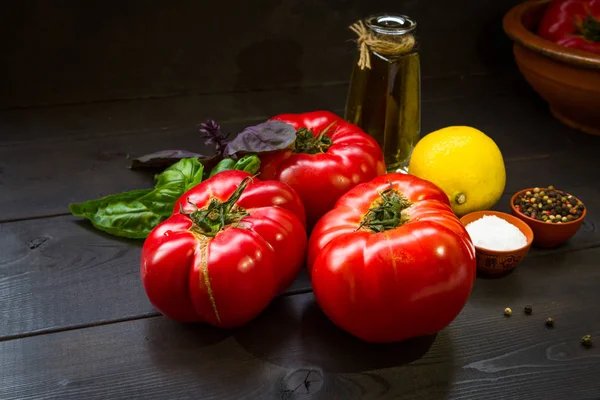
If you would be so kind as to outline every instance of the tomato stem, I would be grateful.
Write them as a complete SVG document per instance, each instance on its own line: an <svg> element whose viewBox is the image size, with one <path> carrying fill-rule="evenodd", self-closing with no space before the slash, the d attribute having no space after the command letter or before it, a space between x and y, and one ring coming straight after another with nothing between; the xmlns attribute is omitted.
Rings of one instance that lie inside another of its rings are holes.
<svg viewBox="0 0 600 400"><path fill-rule="evenodd" d="M294 152L297 153L304 153L313 154L326 152L332 144L332 139L328 136L326 134L329 130L336 122L336 120L329 125L316 137L311 129L302 128L297 131Z"/></svg>
<svg viewBox="0 0 600 400"><path fill-rule="evenodd" d="M251 179L251 177L246 177L232 194L226 201L222 202L215 198L211 199L205 208L200 209L188 199L188 203L194 207L194 211L188 213L183 210L183 206L180 204L180 213L189 216L193 223L191 230L199 234L210 237L214 237L219 232L227 226L236 223L249 214L242 208L236 205L237 202Z"/></svg>
<svg viewBox="0 0 600 400"><path fill-rule="evenodd" d="M389 188L380 193L380 198L376 200L363 219L357 229L367 229L377 233L398 227L409 221L409 217L406 211L412 204L404 195L394 189L391 182Z"/></svg>

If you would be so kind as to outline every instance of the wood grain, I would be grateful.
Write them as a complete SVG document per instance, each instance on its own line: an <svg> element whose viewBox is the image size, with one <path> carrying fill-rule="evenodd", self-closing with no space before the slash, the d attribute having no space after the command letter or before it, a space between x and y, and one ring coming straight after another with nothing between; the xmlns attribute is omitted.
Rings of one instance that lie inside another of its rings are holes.
<svg viewBox="0 0 600 400"><path fill-rule="evenodd" d="M596 263L600 248L560 256L552 255L529 258L513 273L500 279L478 279L468 305L449 327L436 335L389 345L368 345L342 332L326 319L314 302L312 293L279 298L255 321L238 330L222 331L200 325L182 325L157 317L0 342L0 399L74 399L83 396L90 399L197 398L230 399L443 399L464 400L487 399L561 399L580 400L600 398L600 347L584 348L579 341L584 334L600 337L600 293L597 288L600 272ZM555 328L547 328L543 322L550 315L556 320ZM527 303L533 306L533 315L525 315L522 310ZM510 318L503 316L503 309L509 305L514 311Z"/></svg>
<svg viewBox="0 0 600 400"><path fill-rule="evenodd" d="M68 105L54 107L0 110L0 122L2 126L2 144L7 145L42 141L49 142L66 138L81 140L86 140L90 138L131 135L143 135L155 131L163 132L163 139L168 145L168 130L177 127L193 128L207 119L213 119L221 123L231 123L253 121L286 112L300 112L305 110L338 108L345 97L347 89L345 85L340 84L313 88L290 89L191 96L174 98ZM448 79L440 81L449 83L442 86L441 91L456 83ZM439 91L439 80L432 88L433 96Z"/></svg>
<svg viewBox="0 0 600 400"><path fill-rule="evenodd" d="M140 281L139 272L140 254L142 242L117 238L98 231L71 216L0 224L0 311L2 323L0 327L0 340L18 336L36 334L51 331L104 323L131 318L138 318L158 315L147 299ZM285 292L289 294L310 291L310 283L304 269L294 284Z"/></svg>
<svg viewBox="0 0 600 400"><path fill-rule="evenodd" d="M600 255L600 175L597 158L600 140L566 128L551 117L546 103L529 88L514 65L510 40L502 32L500 17L519 0L488 2L467 0L427 7L424 0L369 2L354 0L269 0L265 3L161 1L102 2L102 6L67 0L52 6L38 0L7 3L0 15L0 74L5 78L0 103L0 399L227 399L572 400L600 400L600 270L597 266ZM68 203L151 185L151 175L127 170L131 157L166 148L205 149L196 126L211 117L233 132L279 113L326 109L342 114L355 46L347 26L361 16L384 10L409 14L417 20L423 71L422 134L450 125L471 125L494 138L504 154L508 177L504 195L495 208L507 212L510 194L524 187L550 184L579 196L589 211L583 227L570 241L555 249L534 249L514 272L498 279L478 277L470 300L456 320L439 334L390 345L368 345L344 333L327 320L314 301L306 271L255 320L243 328L225 331L198 324L179 324L159 316L146 299L139 280L140 241L118 239L93 229L87 222L66 215ZM592 348L584 348L579 341L587 333L597 341ZM545 327L544 320L550 316L556 321L554 328ZM502 315L505 306L514 309L510 319ZM533 315L523 314L524 305L533 305Z"/></svg>
<svg viewBox="0 0 600 400"><path fill-rule="evenodd" d="M407 14L417 19L424 76L444 76L475 72L502 71L512 67L510 43L497 21L517 0L505 0L483 5L475 0L441 3L434 8L426 7L425 0L402 1L384 0L374 3L355 0L267 0L258 5L241 1L224 2L152 1L133 0L125 3L113 0L89 7L72 0L61 1L61 7L52 7L40 0L28 0L7 4L0 16L0 47L4 50L0 56L0 73L4 78L4 89L0 93L0 107L33 106L211 93L315 86L349 80L355 50L354 35L347 27L359 18L381 11Z"/></svg>
<svg viewBox="0 0 600 400"><path fill-rule="evenodd" d="M131 134L143 134L148 131L163 130L173 127L195 126L209 118L225 123L243 122L264 119L279 113L309 111L318 109L343 110L348 87L346 82L317 87L214 94L158 99L146 99L134 101L117 101L101 103L68 105L51 107L0 110L1 146L19 143L45 142L66 138L77 138L81 140L101 136L119 136ZM519 75L496 76L485 74L464 74L459 77L422 78L422 102L434 103L479 96L511 95L517 92L531 98L532 106L539 106L542 102Z"/></svg>

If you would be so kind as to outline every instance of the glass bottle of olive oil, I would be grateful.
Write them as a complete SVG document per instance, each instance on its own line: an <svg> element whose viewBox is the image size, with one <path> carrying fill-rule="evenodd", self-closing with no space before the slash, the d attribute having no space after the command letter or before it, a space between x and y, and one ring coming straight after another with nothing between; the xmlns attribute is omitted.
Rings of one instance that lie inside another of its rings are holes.
<svg viewBox="0 0 600 400"><path fill-rule="evenodd" d="M400 169L406 171L412 151L420 136L420 57L415 45L415 35L416 22L407 16L400 15L378 14L352 25L351 29L358 35L358 50L352 75L346 104L345 115L346 120L357 125L377 140L383 151L388 172Z"/></svg>

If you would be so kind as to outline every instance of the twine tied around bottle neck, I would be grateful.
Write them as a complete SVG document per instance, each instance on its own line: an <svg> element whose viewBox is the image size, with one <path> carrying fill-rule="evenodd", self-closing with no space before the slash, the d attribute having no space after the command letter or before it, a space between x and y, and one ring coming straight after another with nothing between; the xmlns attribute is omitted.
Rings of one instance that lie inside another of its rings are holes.
<svg viewBox="0 0 600 400"><path fill-rule="evenodd" d="M382 34L377 34L369 30L364 24L362 19L348 27L358 35L357 43L359 47L359 55L358 66L362 69L371 69L370 51L388 56L405 54L411 51L415 45L415 38L412 33L408 33L400 35Z"/></svg>

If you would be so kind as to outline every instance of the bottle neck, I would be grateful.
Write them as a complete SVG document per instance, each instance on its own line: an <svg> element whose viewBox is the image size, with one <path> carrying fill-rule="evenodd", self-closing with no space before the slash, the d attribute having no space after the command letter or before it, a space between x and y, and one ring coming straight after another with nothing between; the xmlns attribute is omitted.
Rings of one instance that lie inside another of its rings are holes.
<svg viewBox="0 0 600 400"><path fill-rule="evenodd" d="M357 41L359 48L359 60L358 64L361 69L371 69L371 55L387 59L394 58L408 54L415 50L416 42L415 36L416 22L408 17L401 15L379 14L369 17L354 24L350 28L359 36Z"/></svg>

